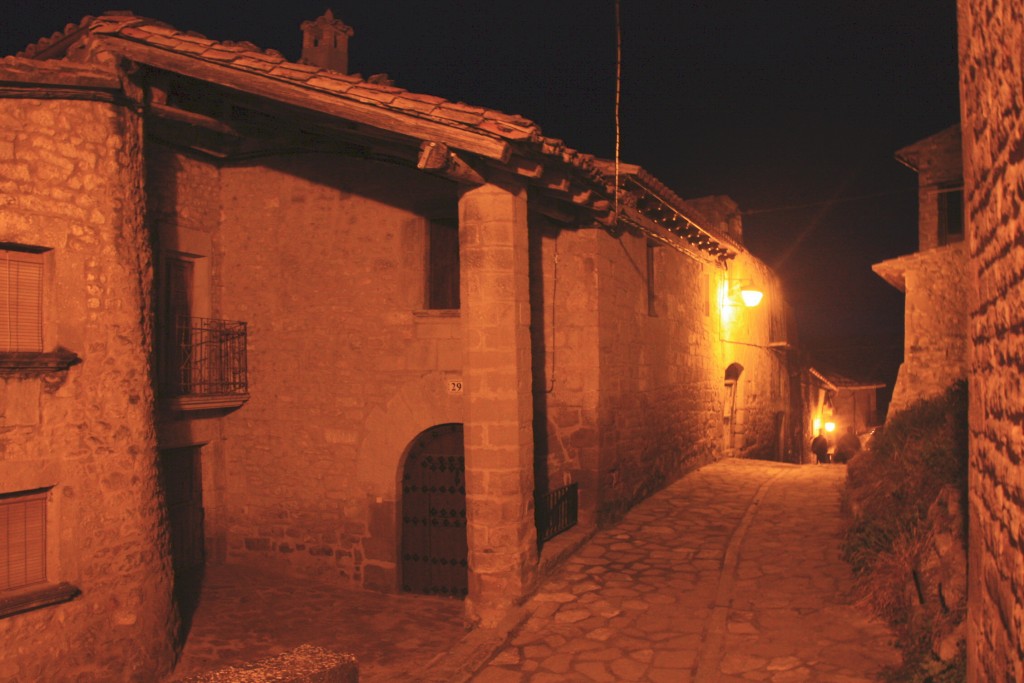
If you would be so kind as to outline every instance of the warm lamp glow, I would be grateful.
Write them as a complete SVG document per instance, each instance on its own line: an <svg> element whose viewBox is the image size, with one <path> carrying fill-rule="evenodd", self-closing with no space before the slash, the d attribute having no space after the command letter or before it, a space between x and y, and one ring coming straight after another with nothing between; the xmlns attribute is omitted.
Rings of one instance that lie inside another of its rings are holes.
<svg viewBox="0 0 1024 683"><path fill-rule="evenodd" d="M830 433L835 431L836 426L834 422L829 421L824 424L825 431L830 432Z"/></svg>
<svg viewBox="0 0 1024 683"><path fill-rule="evenodd" d="M813 432L817 432L821 430L822 422L820 418L815 418L813 422Z"/></svg>
<svg viewBox="0 0 1024 683"><path fill-rule="evenodd" d="M743 302L746 307L756 307L761 301L763 297L763 292L760 290L749 288L745 288L740 291L740 296Z"/></svg>

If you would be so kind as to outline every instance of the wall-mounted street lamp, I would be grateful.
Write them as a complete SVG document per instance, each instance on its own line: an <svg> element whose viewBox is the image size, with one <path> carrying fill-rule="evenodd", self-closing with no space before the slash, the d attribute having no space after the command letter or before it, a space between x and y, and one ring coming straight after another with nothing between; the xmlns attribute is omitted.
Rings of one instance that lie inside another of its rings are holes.
<svg viewBox="0 0 1024 683"><path fill-rule="evenodd" d="M733 280L728 283L728 300L736 304L741 302L745 307L750 308L758 306L761 302L764 295L763 291L753 286L749 280Z"/></svg>
<svg viewBox="0 0 1024 683"><path fill-rule="evenodd" d="M763 291L750 287L741 287L740 292L740 297L746 307L750 308L755 307L760 303L763 297Z"/></svg>

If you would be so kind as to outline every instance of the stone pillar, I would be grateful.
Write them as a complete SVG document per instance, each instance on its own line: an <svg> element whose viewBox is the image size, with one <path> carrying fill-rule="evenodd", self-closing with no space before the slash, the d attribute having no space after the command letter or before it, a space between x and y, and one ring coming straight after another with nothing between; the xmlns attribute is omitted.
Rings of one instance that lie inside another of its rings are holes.
<svg viewBox="0 0 1024 683"><path fill-rule="evenodd" d="M536 534L533 507L533 454L528 232L526 190L490 184L465 190L459 200L461 280L461 316L464 342L465 422L464 426L468 529L469 579L468 616L491 626L528 590L537 565Z"/></svg>

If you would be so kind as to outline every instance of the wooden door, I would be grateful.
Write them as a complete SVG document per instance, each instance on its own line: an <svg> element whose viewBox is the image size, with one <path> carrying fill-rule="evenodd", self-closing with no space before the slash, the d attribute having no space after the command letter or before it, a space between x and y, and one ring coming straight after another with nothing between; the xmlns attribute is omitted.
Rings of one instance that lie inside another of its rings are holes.
<svg viewBox="0 0 1024 683"><path fill-rule="evenodd" d="M175 575L179 577L202 567L204 559L204 531L202 497L200 447L188 447L164 450L160 454L160 478L167 508L171 540L172 559Z"/></svg>
<svg viewBox="0 0 1024 683"><path fill-rule="evenodd" d="M468 554L466 526L465 464L463 446L463 430L461 425L451 424L433 428L421 434L412 444L404 467L402 490L402 585L404 591L464 598L468 591Z"/></svg>

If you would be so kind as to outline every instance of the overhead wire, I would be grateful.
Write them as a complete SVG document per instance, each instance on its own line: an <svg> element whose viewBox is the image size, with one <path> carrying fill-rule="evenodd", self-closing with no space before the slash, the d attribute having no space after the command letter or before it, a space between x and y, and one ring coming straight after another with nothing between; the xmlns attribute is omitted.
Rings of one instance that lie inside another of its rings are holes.
<svg viewBox="0 0 1024 683"><path fill-rule="evenodd" d="M620 105L621 101L621 76L622 54L622 38L621 21L620 0L615 0L614 4L615 16L616 48L616 72L614 116L615 128L614 171L614 218L618 220L619 208L620 158L621 132Z"/></svg>

